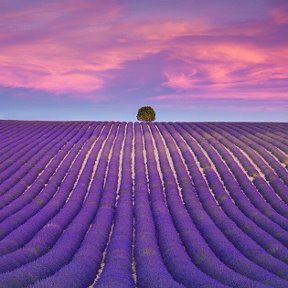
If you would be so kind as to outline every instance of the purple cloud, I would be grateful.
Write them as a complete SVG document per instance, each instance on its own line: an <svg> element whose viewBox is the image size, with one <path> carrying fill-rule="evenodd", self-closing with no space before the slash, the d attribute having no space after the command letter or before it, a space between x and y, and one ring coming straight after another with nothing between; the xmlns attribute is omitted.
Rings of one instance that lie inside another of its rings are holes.
<svg viewBox="0 0 288 288"><path fill-rule="evenodd" d="M228 99L263 100L288 99L285 89L288 78L288 42L284 35L288 28L288 7L286 1L259 0L251 1L180 1L153 1L79 1L6 1L1 1L0 50L0 87L23 88L49 92L53 98L62 95L75 98L97 101L117 99L121 93L124 102L129 100L131 93L144 93L146 98L159 103L186 103L198 97L202 99Z"/></svg>

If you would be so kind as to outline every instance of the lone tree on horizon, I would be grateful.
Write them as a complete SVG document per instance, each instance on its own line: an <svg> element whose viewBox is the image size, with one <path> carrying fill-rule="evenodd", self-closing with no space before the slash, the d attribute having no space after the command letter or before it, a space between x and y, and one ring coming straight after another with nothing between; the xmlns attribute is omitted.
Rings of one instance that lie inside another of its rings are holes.
<svg viewBox="0 0 288 288"><path fill-rule="evenodd" d="M142 121L151 122L155 120L156 118L156 114L154 110L151 106L143 106L138 110L137 119L138 121Z"/></svg>

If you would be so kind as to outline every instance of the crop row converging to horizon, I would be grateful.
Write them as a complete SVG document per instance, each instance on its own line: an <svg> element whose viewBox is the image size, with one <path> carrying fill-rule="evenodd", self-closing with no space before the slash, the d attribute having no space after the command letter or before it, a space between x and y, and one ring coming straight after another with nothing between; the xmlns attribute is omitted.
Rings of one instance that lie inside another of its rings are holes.
<svg viewBox="0 0 288 288"><path fill-rule="evenodd" d="M288 288L288 123L211 123L173 122L138 123L110 121L98 122L0 121L0 288L38 287L116 287L120 288L139 287L176 287L256 287Z"/></svg>

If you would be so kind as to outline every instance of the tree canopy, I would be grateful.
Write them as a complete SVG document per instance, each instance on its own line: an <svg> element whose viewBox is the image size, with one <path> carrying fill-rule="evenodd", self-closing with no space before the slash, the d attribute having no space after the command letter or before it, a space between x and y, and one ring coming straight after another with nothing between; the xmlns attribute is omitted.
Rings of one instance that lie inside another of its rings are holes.
<svg viewBox="0 0 288 288"><path fill-rule="evenodd" d="M151 106L143 106L138 110L137 119L138 121L142 121L151 122L155 120L156 118L156 114L154 110Z"/></svg>

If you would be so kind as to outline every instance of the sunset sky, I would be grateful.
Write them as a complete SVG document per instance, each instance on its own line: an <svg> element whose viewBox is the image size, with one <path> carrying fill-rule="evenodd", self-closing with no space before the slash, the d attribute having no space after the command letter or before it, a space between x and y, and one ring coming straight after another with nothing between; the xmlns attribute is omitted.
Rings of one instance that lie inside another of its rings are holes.
<svg viewBox="0 0 288 288"><path fill-rule="evenodd" d="M106 120L135 121L138 108L149 105L155 108L157 121L288 121L288 0L114 0L0 0L0 119L39 120Z"/></svg>

